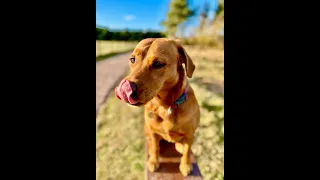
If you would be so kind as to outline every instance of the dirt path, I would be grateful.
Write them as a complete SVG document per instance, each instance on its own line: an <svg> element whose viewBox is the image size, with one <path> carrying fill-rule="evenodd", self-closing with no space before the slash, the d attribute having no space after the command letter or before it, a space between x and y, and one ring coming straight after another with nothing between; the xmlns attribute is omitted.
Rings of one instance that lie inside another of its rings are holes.
<svg viewBox="0 0 320 180"><path fill-rule="evenodd" d="M128 58L130 53L124 53L126 54L122 54L111 57L105 60L100 61L96 63L96 111L97 113L101 105L105 100L107 96L116 84L120 79L128 70Z"/></svg>

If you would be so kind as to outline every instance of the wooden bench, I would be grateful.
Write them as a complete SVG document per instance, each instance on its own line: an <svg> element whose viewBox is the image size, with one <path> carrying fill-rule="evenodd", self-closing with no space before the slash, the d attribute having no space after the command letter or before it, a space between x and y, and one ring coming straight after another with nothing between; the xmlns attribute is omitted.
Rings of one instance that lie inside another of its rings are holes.
<svg viewBox="0 0 320 180"><path fill-rule="evenodd" d="M193 165L193 169L191 173L186 177L185 177L180 173L179 166L180 162L181 154L176 151L173 143L169 143L165 140L161 140L160 143L160 156L159 161L160 165L159 169L155 172L150 172L147 167L147 165L145 162L145 180L201 180L203 179L197 164L193 155L192 153L191 155L191 160ZM145 153L146 161L147 163L148 157L148 148L146 143L146 149Z"/></svg>

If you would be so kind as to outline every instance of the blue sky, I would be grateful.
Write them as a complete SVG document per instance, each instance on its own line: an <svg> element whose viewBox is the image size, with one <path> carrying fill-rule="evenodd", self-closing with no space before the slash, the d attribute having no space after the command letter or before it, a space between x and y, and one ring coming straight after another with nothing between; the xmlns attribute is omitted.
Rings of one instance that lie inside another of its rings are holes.
<svg viewBox="0 0 320 180"><path fill-rule="evenodd" d="M160 31L164 28L160 26L160 22L166 18L166 14L168 10L169 6L170 0L96 0L96 24L113 29L124 29L126 28L136 30L151 30ZM206 0L193 0L189 0L189 4L191 8L199 6L201 7ZM207 0L210 4L212 9L216 9L215 8L217 4L216 0ZM198 24L198 20L192 20L191 18L189 27L195 26ZM213 14L213 10L212 10L211 14Z"/></svg>

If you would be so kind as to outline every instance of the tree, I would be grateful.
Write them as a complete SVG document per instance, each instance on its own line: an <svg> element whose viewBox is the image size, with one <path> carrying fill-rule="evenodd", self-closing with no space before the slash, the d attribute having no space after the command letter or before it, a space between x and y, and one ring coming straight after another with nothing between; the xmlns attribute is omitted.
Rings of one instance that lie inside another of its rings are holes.
<svg viewBox="0 0 320 180"><path fill-rule="evenodd" d="M108 34L108 30L104 29L102 29L100 33L98 38L101 40L104 40L107 34Z"/></svg>
<svg viewBox="0 0 320 180"><path fill-rule="evenodd" d="M199 29L201 33L203 29L206 22L207 22L208 14L210 10L210 4L206 1L205 1L203 9L201 13L200 14L200 25Z"/></svg>
<svg viewBox="0 0 320 180"><path fill-rule="evenodd" d="M218 6L215 14L214 21L213 19L212 24L214 28L214 34L217 36L219 36L221 30L223 30L224 26L224 0L219 0L218 2Z"/></svg>
<svg viewBox="0 0 320 180"><path fill-rule="evenodd" d="M130 31L129 33L128 29L123 30L125 31L121 31L119 35L120 35L120 40L128 40L130 37Z"/></svg>
<svg viewBox="0 0 320 180"><path fill-rule="evenodd" d="M218 8L216 12L216 15L219 16L224 17L224 0L219 0L218 3Z"/></svg>
<svg viewBox="0 0 320 180"><path fill-rule="evenodd" d="M186 19L194 14L194 11L193 11L188 8L187 1L185 0L172 0L169 6L169 10L167 14L167 19L161 23L165 28L165 32L169 38L176 37L176 34L178 27L183 28L183 24L182 24Z"/></svg>
<svg viewBox="0 0 320 180"><path fill-rule="evenodd" d="M211 24L213 28L213 35L215 42L218 42L219 46L223 47L224 45L224 0L218 0L218 6L215 12L215 16Z"/></svg>
<svg viewBox="0 0 320 180"><path fill-rule="evenodd" d="M128 29L127 29L120 31L111 31L107 29L96 28L96 40L111 40L130 41L139 41L145 38L158 38L165 37L162 33L158 32L150 31L145 32L139 31L131 31Z"/></svg>

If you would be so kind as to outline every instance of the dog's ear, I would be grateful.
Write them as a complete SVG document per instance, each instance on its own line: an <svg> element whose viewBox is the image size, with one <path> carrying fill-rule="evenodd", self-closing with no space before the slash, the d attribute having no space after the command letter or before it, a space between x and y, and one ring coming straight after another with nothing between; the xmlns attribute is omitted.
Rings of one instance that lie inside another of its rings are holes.
<svg viewBox="0 0 320 180"><path fill-rule="evenodd" d="M174 40L175 43L179 54L179 60L180 62L178 63L183 63L185 64L186 72L188 77L191 78L195 69L195 66L192 60L189 56L185 50L182 46L179 40Z"/></svg>

